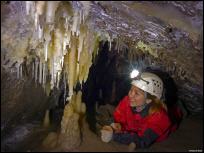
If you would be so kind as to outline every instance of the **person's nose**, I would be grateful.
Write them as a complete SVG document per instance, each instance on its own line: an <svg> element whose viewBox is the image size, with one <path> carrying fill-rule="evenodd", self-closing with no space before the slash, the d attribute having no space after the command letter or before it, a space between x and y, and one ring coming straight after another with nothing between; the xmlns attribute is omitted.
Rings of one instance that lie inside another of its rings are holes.
<svg viewBox="0 0 204 153"><path fill-rule="evenodd" d="M130 98L134 98L135 94L135 92L131 91L129 93Z"/></svg>

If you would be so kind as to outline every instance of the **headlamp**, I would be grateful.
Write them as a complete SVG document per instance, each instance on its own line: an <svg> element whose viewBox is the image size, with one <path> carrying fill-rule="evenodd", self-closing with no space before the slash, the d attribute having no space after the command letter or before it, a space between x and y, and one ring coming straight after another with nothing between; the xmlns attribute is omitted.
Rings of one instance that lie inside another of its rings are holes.
<svg viewBox="0 0 204 153"><path fill-rule="evenodd" d="M132 79L137 77L139 75L139 71L135 69L130 73L130 78L132 78Z"/></svg>

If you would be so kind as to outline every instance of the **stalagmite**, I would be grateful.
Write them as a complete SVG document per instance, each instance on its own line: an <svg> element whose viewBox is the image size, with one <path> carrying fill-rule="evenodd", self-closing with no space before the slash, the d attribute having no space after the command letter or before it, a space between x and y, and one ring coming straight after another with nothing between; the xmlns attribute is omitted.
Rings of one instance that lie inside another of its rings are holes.
<svg viewBox="0 0 204 153"><path fill-rule="evenodd" d="M46 111L43 123L43 127L44 127L46 128L50 126L49 111L50 110L46 110Z"/></svg>
<svg viewBox="0 0 204 153"><path fill-rule="evenodd" d="M81 142L81 135L80 137L81 128L79 122L81 120L83 120L84 114L86 110L86 108L85 104L81 102L81 96L82 94L80 90L77 94L75 93L74 92L70 102L66 105L64 111L61 123L61 130L59 135L58 144L59 145L63 148L69 151L79 146Z"/></svg>
<svg viewBox="0 0 204 153"><path fill-rule="evenodd" d="M43 142L42 145L47 148L55 148L57 144L57 142L58 134L55 132L50 132L46 138Z"/></svg>
<svg viewBox="0 0 204 153"><path fill-rule="evenodd" d="M86 110L86 107L85 103L81 103L81 114L85 114Z"/></svg>

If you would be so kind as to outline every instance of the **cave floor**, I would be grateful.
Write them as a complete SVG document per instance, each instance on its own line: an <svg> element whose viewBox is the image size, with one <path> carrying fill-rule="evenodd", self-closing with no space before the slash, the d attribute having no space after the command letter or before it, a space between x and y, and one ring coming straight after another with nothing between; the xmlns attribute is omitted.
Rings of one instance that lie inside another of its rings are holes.
<svg viewBox="0 0 204 153"><path fill-rule="evenodd" d="M198 151L203 149L203 120L201 117L195 116L191 116L189 117L184 119L181 124L178 130L173 133L169 136L167 140L162 142L153 144L150 148L144 149L138 149L134 151L138 152L137 151L143 152L152 151L168 151L166 152L173 151L185 151L198 150ZM107 144L102 142L101 142L99 137L95 137L90 135L89 137L85 137L85 140L83 144L79 147L77 151L114 151L112 152L117 151L130 151L128 147L129 146L118 144L120 143L112 142Z"/></svg>
<svg viewBox="0 0 204 153"><path fill-rule="evenodd" d="M183 120L178 130L171 134L167 140L162 142L153 144L150 148L144 149L139 149L135 150L135 152L140 151L140 152L165 151L167 152L172 151L201 151L203 148L203 118L196 116L189 116ZM87 128L85 128L84 131L84 137L82 142L80 146L74 150L71 151L76 152L92 152L96 151L101 152L119 152L130 151L128 146L120 144L116 142L105 143L101 141L99 136L98 136L92 132ZM42 129L37 132L33 133L30 137L26 139L17 147L15 147L16 151L49 151L51 152L56 151L60 151L64 152L67 150L63 150L60 148L50 149L46 149L41 145L43 140L48 133L48 131L42 130ZM11 151L9 150L3 150L6 151Z"/></svg>

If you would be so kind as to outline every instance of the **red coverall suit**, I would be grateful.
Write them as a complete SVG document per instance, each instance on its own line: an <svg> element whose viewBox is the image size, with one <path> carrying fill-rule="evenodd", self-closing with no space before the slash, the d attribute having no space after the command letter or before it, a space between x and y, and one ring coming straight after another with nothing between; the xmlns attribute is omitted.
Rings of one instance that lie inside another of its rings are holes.
<svg viewBox="0 0 204 153"><path fill-rule="evenodd" d="M137 148L141 147L142 148L147 147L156 141L157 142L164 140L168 135L171 130L171 123L168 116L166 111L163 109L158 112L148 115L148 111L151 105L151 103L146 106L141 112L137 113L134 109L134 108L130 106L130 102L128 96L125 96L120 102L113 114L115 123L120 123L122 128L121 132L117 133L114 132L113 136L113 140L122 143L126 144L130 144L132 142L136 143Z"/></svg>

